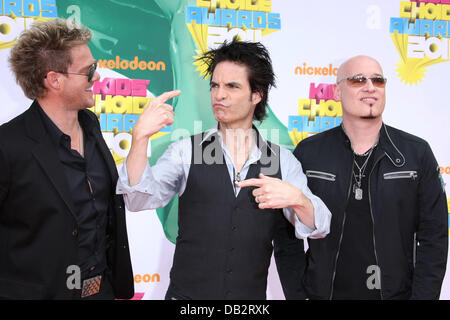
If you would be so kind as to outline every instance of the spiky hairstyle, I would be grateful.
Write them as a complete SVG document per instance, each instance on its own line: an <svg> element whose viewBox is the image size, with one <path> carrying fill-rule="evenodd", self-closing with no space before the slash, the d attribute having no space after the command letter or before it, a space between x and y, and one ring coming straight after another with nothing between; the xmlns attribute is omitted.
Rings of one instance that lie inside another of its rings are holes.
<svg viewBox="0 0 450 320"><path fill-rule="evenodd" d="M258 42L253 42L239 41L236 36L231 42L225 42L217 48L207 51L197 59L207 66L205 77L212 77L216 67L220 62L229 61L246 66L248 73L248 79L250 86L252 92L259 92L261 95L261 100L256 106L253 118L261 122L267 115L267 111L266 107L268 102L268 94L271 87L275 87L275 77L270 56L265 46Z"/></svg>
<svg viewBox="0 0 450 320"><path fill-rule="evenodd" d="M42 22L35 22L30 29L28 29L21 34L17 42L11 51L9 59L10 66L16 78L16 82L20 85L25 94L28 98L33 99L45 96L46 90L44 83L44 79L49 71L57 71L66 72L72 61L70 49L76 46L89 43L91 36L90 30L85 27L79 27L72 20L56 19L52 19Z"/></svg>

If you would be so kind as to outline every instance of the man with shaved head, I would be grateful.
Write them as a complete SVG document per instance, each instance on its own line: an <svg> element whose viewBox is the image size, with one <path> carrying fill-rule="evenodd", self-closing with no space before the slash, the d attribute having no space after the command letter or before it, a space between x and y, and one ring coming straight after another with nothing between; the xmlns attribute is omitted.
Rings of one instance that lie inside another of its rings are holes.
<svg viewBox="0 0 450 320"><path fill-rule="evenodd" d="M335 100L342 102L343 122L340 126L305 139L296 147L294 154L301 161L303 170L308 178L308 185L312 192L323 200L333 215L329 234L326 238L309 240L308 261L304 281L305 290L310 299L438 299L446 267L448 244L447 202L438 164L428 143L420 138L386 125L382 118L386 100L386 81L381 66L375 59L365 56L356 56L343 63L339 70L334 88Z"/></svg>

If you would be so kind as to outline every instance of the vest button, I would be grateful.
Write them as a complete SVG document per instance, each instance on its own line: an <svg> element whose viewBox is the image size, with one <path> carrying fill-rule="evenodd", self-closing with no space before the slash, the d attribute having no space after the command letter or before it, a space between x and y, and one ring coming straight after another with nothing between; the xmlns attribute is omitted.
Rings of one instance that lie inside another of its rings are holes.
<svg viewBox="0 0 450 320"><path fill-rule="evenodd" d="M228 269L227 272L228 274L232 274L232 270L230 269Z"/></svg>
<svg viewBox="0 0 450 320"><path fill-rule="evenodd" d="M75 228L72 233L73 236L76 237L77 237L78 233L78 229Z"/></svg>
<svg viewBox="0 0 450 320"><path fill-rule="evenodd" d="M235 226L234 226L232 227L232 231L234 231L238 228Z"/></svg>

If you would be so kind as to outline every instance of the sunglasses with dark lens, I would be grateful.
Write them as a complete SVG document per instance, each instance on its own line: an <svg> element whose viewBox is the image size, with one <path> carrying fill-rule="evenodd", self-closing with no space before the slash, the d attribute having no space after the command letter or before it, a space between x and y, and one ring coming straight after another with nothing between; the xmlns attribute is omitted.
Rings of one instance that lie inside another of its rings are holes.
<svg viewBox="0 0 450 320"><path fill-rule="evenodd" d="M387 79L381 76L366 77L361 75L358 75L354 76L342 79L337 82L338 84L346 79L350 85L350 86L355 87L360 87L364 86L367 82L367 80L371 80L372 83L375 87L384 88L386 84L387 80Z"/></svg>
<svg viewBox="0 0 450 320"><path fill-rule="evenodd" d="M88 78L88 82L91 82L92 78L93 79L95 72L97 68L97 62L94 62L90 67L89 71L87 74L81 73L64 72L60 71L55 71L58 73L65 74L80 75L87 76Z"/></svg>

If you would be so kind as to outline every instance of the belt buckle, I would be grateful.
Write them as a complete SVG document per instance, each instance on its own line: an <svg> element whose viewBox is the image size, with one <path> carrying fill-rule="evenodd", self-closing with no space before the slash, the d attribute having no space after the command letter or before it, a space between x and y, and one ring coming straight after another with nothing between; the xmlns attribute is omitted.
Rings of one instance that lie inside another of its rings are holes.
<svg viewBox="0 0 450 320"><path fill-rule="evenodd" d="M100 289L102 275L97 275L97 276L90 278L87 279L83 281L81 296L81 298L91 296L98 293Z"/></svg>

